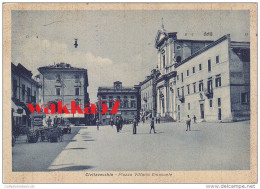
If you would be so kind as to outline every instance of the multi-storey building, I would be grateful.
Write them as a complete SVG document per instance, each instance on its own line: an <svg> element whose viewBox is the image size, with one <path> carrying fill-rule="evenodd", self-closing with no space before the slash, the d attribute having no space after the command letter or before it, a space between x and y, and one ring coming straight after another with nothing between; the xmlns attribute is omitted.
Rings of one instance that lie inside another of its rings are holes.
<svg viewBox="0 0 260 189"><path fill-rule="evenodd" d="M153 116L156 116L156 108L157 104L156 99L157 95L156 90L156 81L157 75L160 73L155 69L153 69L150 75L146 77L146 78L144 81L140 82L141 96L141 112L142 116L150 114Z"/></svg>
<svg viewBox="0 0 260 189"><path fill-rule="evenodd" d="M27 69L22 65L20 63L16 66L15 64L11 63L11 76L12 82L11 80L12 88L12 119L14 126L26 126L30 125L29 117L31 112L29 110L26 104L30 103L35 105L39 100L38 95L39 97L39 86L37 81L32 78L32 72Z"/></svg>
<svg viewBox="0 0 260 189"><path fill-rule="evenodd" d="M87 69L73 67L69 64L65 63L60 63L52 65L38 68L40 75L40 82L41 86L40 95L41 98L40 102L41 104L54 103L54 104L61 100L64 105L68 103L67 108L71 113L71 101L75 101L80 106L83 111L85 106L85 105L89 103L89 95L87 90L88 84L88 78ZM87 124L91 121L89 115L84 113L80 115L77 111L75 114L66 114L58 115L64 118L68 118L71 122L76 124L81 123Z"/></svg>
<svg viewBox="0 0 260 189"><path fill-rule="evenodd" d="M211 120L232 121L250 119L250 107L249 103L250 89L250 46L248 42L232 42L228 34L215 41L187 40L177 39L177 33L167 33L163 27L158 33L156 38L155 45L158 50L158 67L161 74L157 79L157 116L165 117L169 116L176 120L183 120L189 115L193 117L195 115L198 119L207 120Z"/></svg>
<svg viewBox="0 0 260 189"><path fill-rule="evenodd" d="M138 116L140 109L139 105L140 95L139 87L138 86L130 87L124 87L122 86L122 82L118 81L115 81L113 87L99 87L98 90L97 96L99 101L108 106L108 112L105 114L98 114L99 118L101 124L106 125L110 123L111 119L115 120L116 116L121 116L125 122L128 122L133 120L134 116L138 117ZM120 101L120 105L116 115L111 115L110 112L112 109L114 105L114 101Z"/></svg>

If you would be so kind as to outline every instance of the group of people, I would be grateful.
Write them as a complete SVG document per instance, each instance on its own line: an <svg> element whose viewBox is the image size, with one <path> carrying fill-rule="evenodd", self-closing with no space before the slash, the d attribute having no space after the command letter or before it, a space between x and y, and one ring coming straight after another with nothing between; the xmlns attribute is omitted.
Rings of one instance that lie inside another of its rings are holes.
<svg viewBox="0 0 260 189"><path fill-rule="evenodd" d="M137 128L136 128L138 125L138 121L136 117L134 117L133 122L133 134L136 134ZM150 135L152 130L155 132L153 133L156 133L155 128L154 119L152 116L150 124ZM158 120L156 117L156 123L158 123L160 123L160 121L158 122ZM144 124L144 120L143 118L143 122Z"/></svg>
<svg viewBox="0 0 260 189"><path fill-rule="evenodd" d="M56 115L53 120L53 127L57 127L59 125L57 124L62 124L64 120L62 119L64 118L58 118L57 115ZM51 127L52 125L52 120L50 116L49 117L47 120L45 120L48 127Z"/></svg>

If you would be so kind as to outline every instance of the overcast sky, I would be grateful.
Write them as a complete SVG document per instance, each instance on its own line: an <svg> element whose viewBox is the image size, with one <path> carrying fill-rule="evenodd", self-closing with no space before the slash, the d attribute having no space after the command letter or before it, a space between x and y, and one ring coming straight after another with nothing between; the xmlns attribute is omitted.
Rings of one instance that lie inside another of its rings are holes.
<svg viewBox="0 0 260 189"><path fill-rule="evenodd" d="M161 18L163 17L165 29L169 32L177 32L178 39L202 39L215 40L226 34L231 34L231 41L249 41L249 36L244 35L249 32L249 11L153 11L148 11L12 11L12 60L15 64L20 63L35 74L38 73L37 68L41 66L46 66L60 62L64 62L69 63L73 66L80 67L88 69L90 101L94 103L97 99L96 95L98 86L112 86L114 81L118 80L123 82L123 86L132 86L145 79L145 76L149 74L152 68L156 68L157 62L156 50L154 47L154 42L157 32L161 27ZM203 37L204 32L213 32L213 37ZM78 48L74 48L74 38L78 39Z"/></svg>

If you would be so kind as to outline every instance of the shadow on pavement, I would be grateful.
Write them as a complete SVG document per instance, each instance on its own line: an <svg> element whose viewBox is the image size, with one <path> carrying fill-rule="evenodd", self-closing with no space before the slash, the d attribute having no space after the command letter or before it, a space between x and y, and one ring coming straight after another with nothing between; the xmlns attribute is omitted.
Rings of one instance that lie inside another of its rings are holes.
<svg viewBox="0 0 260 189"><path fill-rule="evenodd" d="M64 150L79 150L86 149L88 148L83 148L79 147L81 148L68 148Z"/></svg>
<svg viewBox="0 0 260 189"><path fill-rule="evenodd" d="M82 140L85 141L96 141L92 139L88 140Z"/></svg>
<svg viewBox="0 0 260 189"><path fill-rule="evenodd" d="M80 165L78 166L72 166L66 167L55 169L48 169L48 171L80 171L88 169L95 168L92 166L88 166Z"/></svg>

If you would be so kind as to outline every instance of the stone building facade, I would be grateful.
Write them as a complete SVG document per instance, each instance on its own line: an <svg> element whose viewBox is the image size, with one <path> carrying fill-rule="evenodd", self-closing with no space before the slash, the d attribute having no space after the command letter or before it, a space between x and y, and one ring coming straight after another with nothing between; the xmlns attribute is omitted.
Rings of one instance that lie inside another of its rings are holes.
<svg viewBox="0 0 260 189"><path fill-rule="evenodd" d="M17 66L15 64L11 63L11 74L12 102L12 117L13 125L16 126L30 126L29 120L28 120L31 113L27 107L27 103L34 104L34 105L39 102L39 87L38 83L32 76L32 72L19 63Z"/></svg>
<svg viewBox="0 0 260 189"><path fill-rule="evenodd" d="M88 84L89 86L88 80L88 76L87 69L73 67L69 64L65 63L60 63L52 65L38 68L40 75L40 85L41 83L40 98L41 96L40 102L41 104L52 103L57 103L58 101L62 101L64 105L68 103L67 107L70 112L71 110L71 101L76 101L78 106L79 104L82 110L84 110L85 105L89 103L89 95L87 90ZM77 113L75 114L66 114L58 115L64 118L68 118L71 122L76 124L80 123L87 124L90 122L90 118L88 114L81 114Z"/></svg>
<svg viewBox="0 0 260 189"><path fill-rule="evenodd" d="M134 116L139 117L140 107L139 103L140 97L139 86L129 87L123 87L122 82L118 81L116 81L112 87L100 87L99 86L97 95L98 99L98 102L102 101L102 103L107 105L108 107L108 112L105 114L98 114L98 118L101 124L103 125L107 125L110 123L111 119L115 120L116 116L121 116L125 122L130 122L133 120ZM120 101L120 106L118 110L116 115L111 115L110 112L112 109L114 105L113 101Z"/></svg>
<svg viewBox="0 0 260 189"><path fill-rule="evenodd" d="M209 121L233 121L250 119L250 44L247 42L232 42L229 35L224 36L215 41L185 40L177 39L177 32L167 33L163 27L157 34L155 42L155 46L158 51L158 69L160 74L157 78L156 86L157 94L157 116L164 118L165 116L174 120L185 120L188 114L193 117L194 115L199 119Z"/></svg>

